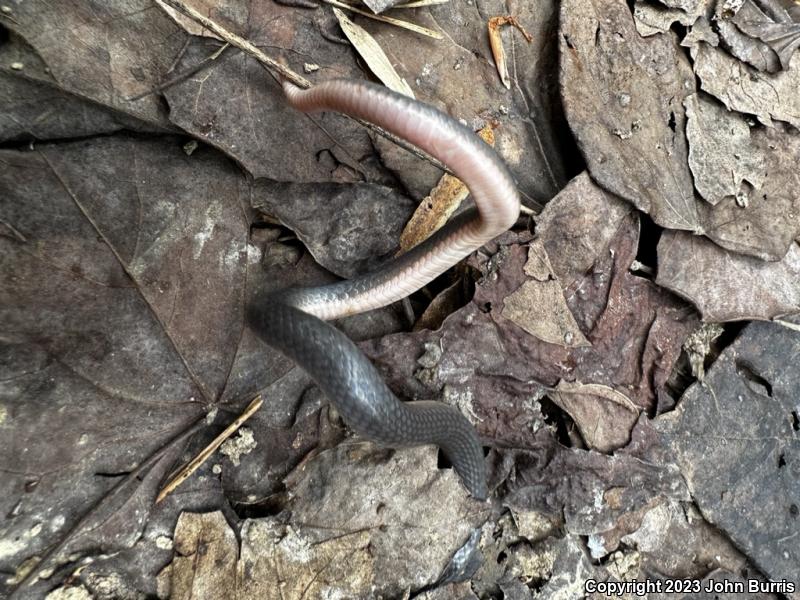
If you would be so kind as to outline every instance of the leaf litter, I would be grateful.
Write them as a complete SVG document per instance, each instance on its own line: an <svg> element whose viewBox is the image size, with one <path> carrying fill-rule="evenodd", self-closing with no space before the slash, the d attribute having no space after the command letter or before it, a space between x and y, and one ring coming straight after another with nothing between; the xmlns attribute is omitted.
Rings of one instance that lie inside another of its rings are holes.
<svg viewBox="0 0 800 600"><path fill-rule="evenodd" d="M485 20L469 3L426 4L403 17L444 36L440 41L355 16L417 98L434 103L476 130L488 128L536 217L474 254L463 268L413 298L403 312L394 307L342 321L401 397L436 399L456 405L474 422L488 451L493 504L474 503L431 448L385 450L349 436L339 417L302 371L258 341L243 324L243 307L260 289L327 282L374 268L393 255L415 205L442 176L438 168L336 114L307 117L287 109L274 78L245 50L221 48L207 26L144 0L103 4L82 0L55 17L49 5L14 5L0 15L10 34L0 50L4 113L0 206L3 336L0 423L11 434L0 446L4 521L0 525L0 594L37 597L62 595L220 597L220 590L237 590L235 597L486 597L533 598L581 593L584 579L634 579L650 574L717 579L744 572L761 581L791 578L800 560L792 551L798 491L795 467L798 384L786 362L797 342L798 283L798 135L792 83L797 63L797 9L772 0L721 3L594 1L595 13L568 3L519 8L513 16L533 35L531 44L505 42L509 90L494 69ZM339 25L330 7L302 8L253 2L191 3L202 14L299 72L311 63L314 80L367 75L350 47L337 43ZM258 392L265 399L234 448L238 466L214 454L156 507L153 502L162 485L240 414ZM462 200L459 189L431 218L437 222ZM720 322L777 319L738 330ZM182 149L188 135L201 142L190 156ZM762 507L784 519L758 520ZM705 356L713 338L722 354ZM693 549L673 547L677 536Z"/></svg>

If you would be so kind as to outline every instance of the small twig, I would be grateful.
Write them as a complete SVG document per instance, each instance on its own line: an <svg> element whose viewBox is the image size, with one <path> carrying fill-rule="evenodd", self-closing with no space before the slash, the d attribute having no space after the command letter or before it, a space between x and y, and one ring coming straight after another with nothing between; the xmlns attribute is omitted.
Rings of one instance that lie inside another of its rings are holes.
<svg viewBox="0 0 800 600"><path fill-rule="evenodd" d="M127 101L134 102L154 93L160 92L190 77L205 67L208 63L217 59L231 45L227 42L212 54L184 72L180 73L150 89L135 96L127 98Z"/></svg>
<svg viewBox="0 0 800 600"><path fill-rule="evenodd" d="M304 89L311 87L311 82L282 64L268 56L250 42L228 30L190 6L186 5L182 0L160 0L160 2L174 8L233 46L237 47L251 55L264 65L269 67L294 84Z"/></svg>
<svg viewBox="0 0 800 600"><path fill-rule="evenodd" d="M195 472L219 447L228 438L248 419L260 408L263 402L259 394L248 406L242 414L238 417L191 461L186 466L182 468L174 478L168 482L158 495L155 502L158 504Z"/></svg>
<svg viewBox="0 0 800 600"><path fill-rule="evenodd" d="M223 40L240 49L253 57L265 66L275 71L282 77L303 89L311 88L311 82L289 68L268 56L250 42L231 32L191 7L184 4L183 0L158 0L175 9L201 25ZM449 173L452 172L439 161L400 138L382 128L360 119L354 119L359 123L378 134L386 138L420 158Z"/></svg>
<svg viewBox="0 0 800 600"><path fill-rule="evenodd" d="M177 53L170 66L166 71L165 75L172 73L177 67L191 44L191 38L187 37L178 53Z"/></svg>

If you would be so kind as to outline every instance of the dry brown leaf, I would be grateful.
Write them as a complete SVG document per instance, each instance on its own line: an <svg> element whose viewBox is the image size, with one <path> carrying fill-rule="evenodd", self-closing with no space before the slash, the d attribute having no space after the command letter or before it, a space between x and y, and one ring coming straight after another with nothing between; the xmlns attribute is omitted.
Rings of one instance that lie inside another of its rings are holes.
<svg viewBox="0 0 800 600"><path fill-rule="evenodd" d="M628 396L608 386L600 384L585 384L578 382L570 382L561 380L555 388L558 392L575 394L579 393L586 394L603 398L619 405L638 415L640 409L632 402Z"/></svg>
<svg viewBox="0 0 800 600"><path fill-rule="evenodd" d="M175 555L171 564L161 571L158 576L159 590L174 600L225 598L231 597L221 591L236 589L238 550L236 535L220 511L202 514L182 512L175 527L174 540Z"/></svg>
<svg viewBox="0 0 800 600"><path fill-rule="evenodd" d="M658 261L659 265L657 283L694 303L706 321L719 322L755 319L767 319L800 312L800 245L793 243L786 255L780 262L765 262L755 258L732 253L703 238L679 232L667 231L662 236L658 246Z"/></svg>
<svg viewBox="0 0 800 600"><path fill-rule="evenodd" d="M664 228L702 231L691 176L686 157L685 120L682 100L694 91L695 82L690 63L679 48L674 38L665 34L642 38L636 30L628 5L622 0L564 0L561 5L560 46L562 96L566 114L593 179L605 189L620 196L651 216L656 223Z"/></svg>
<svg viewBox="0 0 800 600"><path fill-rule="evenodd" d="M630 438L630 433L639 417L639 408L624 394L608 386L600 384L585 384L560 380L551 396L554 402L570 415L578 427L585 442L590 448L603 452L610 452L627 444Z"/></svg>
<svg viewBox="0 0 800 600"><path fill-rule="evenodd" d="M697 190L709 204L716 205L725 197L746 194L746 182L755 188L760 188L766 175L767 167L764 149L756 147L751 141L750 128L741 116L725 109L722 105L699 94L692 94L684 99L687 117L686 133L689 143L689 163Z"/></svg>
<svg viewBox="0 0 800 600"><path fill-rule="evenodd" d="M524 282L516 291L505 297L502 315L535 337L546 342L570 348L591 346L590 342L585 338L567 305L561 285L552 268L542 241L537 239L531 242L528 251L528 260L523 271L532 278Z"/></svg>
<svg viewBox="0 0 800 600"><path fill-rule="evenodd" d="M699 45L691 50L694 61L694 70L700 81L702 89L722 101L728 109L754 115L763 125L772 126L773 119L787 122L800 129L800 96L797 92L800 81L800 55L795 55L786 69L775 74L763 73L739 61L723 51L703 44Z"/></svg>

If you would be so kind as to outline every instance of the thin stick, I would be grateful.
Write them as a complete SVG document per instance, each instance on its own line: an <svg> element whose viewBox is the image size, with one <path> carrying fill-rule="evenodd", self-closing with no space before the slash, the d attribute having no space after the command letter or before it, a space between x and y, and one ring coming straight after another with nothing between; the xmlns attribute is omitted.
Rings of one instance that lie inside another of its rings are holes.
<svg viewBox="0 0 800 600"><path fill-rule="evenodd" d="M205 58L192 67L166 80L154 87L146 91L132 97L127 98L127 101L134 102L154 93L160 92L190 77L202 69L209 63L217 59L231 44L227 42L209 56Z"/></svg>
<svg viewBox="0 0 800 600"><path fill-rule="evenodd" d="M257 395L251 402L242 414L238 417L191 461L170 481L166 485L159 493L156 499L156 504L160 503L167 496L195 472L219 447L228 438L248 419L260 408L263 402L261 396Z"/></svg>
<svg viewBox="0 0 800 600"><path fill-rule="evenodd" d="M223 27L191 7L184 4L183 0L158 0L162 3L172 7L204 27L225 41L249 54L265 66L275 71L282 77L304 89L311 88L311 82L277 61L269 57L251 43ZM355 120L362 125L393 142L418 157L445 171L450 172L441 162L380 127L359 119Z"/></svg>
<svg viewBox="0 0 800 600"><path fill-rule="evenodd" d="M253 44L228 30L190 6L186 5L182 0L160 0L160 2L177 10L201 25L219 37L246 52L263 64L276 71L283 77L298 86L305 89L311 87L311 82L265 54Z"/></svg>

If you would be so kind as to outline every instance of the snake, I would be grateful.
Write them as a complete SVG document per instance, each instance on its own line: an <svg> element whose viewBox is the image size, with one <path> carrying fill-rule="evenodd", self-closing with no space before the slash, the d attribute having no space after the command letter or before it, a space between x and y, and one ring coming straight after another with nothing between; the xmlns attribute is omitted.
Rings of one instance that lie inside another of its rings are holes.
<svg viewBox="0 0 800 600"><path fill-rule="evenodd" d="M509 169L492 148L467 127L438 109L370 82L334 78L304 89L284 80L282 88L289 105L302 112L334 111L377 125L442 162L467 186L476 206L461 213L420 244L372 272L351 279L316 287L289 288L260 294L248 305L246 317L250 327L262 340L304 369L356 434L390 448L434 444L442 450L473 499L487 499L487 477L483 449L474 426L457 408L436 400L400 401L386 384L378 370L346 335L326 321L383 307L408 296L512 226L519 219L520 197Z"/></svg>

